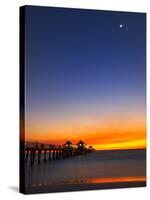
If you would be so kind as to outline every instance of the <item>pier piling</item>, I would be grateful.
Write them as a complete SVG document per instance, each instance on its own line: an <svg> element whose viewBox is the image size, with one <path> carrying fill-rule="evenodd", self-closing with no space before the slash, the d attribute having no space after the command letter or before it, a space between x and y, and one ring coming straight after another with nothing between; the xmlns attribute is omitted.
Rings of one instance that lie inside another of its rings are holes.
<svg viewBox="0 0 150 200"><path fill-rule="evenodd" d="M29 160L29 164L32 165L36 162L36 155L38 164L40 164L42 159L43 159L45 163L47 160L51 161L63 159L75 156L82 155L92 152L94 150L91 145L89 148L87 148L83 146L83 142L81 140L78 144L78 147L73 146L71 142L69 141L67 141L65 145L52 145L28 143L25 145L25 149L24 154L25 163L28 163L28 159ZM44 154L43 156L41 155Z"/></svg>

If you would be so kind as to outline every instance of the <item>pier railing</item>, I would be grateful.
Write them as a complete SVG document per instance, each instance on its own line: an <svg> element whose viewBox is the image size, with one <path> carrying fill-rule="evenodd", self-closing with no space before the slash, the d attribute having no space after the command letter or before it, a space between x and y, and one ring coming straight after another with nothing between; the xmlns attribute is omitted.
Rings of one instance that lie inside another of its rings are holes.
<svg viewBox="0 0 150 200"><path fill-rule="evenodd" d="M28 164L33 165L36 161L39 165L43 160L44 162L58 160L67 158L71 157L85 154L93 152L95 150L90 146L88 147L84 145L80 146L72 145L65 144L67 145L60 145L44 144L34 143L28 142L23 144L24 147L22 151L21 152L21 156L24 156L25 163L30 163Z"/></svg>

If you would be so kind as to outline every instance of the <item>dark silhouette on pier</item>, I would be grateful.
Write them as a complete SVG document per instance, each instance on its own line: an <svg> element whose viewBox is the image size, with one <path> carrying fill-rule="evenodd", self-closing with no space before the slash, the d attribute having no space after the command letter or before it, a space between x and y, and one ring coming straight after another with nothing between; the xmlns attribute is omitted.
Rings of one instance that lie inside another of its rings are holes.
<svg viewBox="0 0 150 200"><path fill-rule="evenodd" d="M79 155L81 155L93 152L95 149L91 146L87 147L87 146L81 139L76 145L72 144L72 142L71 141L67 141L64 145L60 145L44 144L30 142L26 142L23 146L24 148L22 149L25 149L21 151L21 156L25 156L24 157L26 163L30 163L30 165L33 165L35 162L37 157L37 161L39 165L43 159L45 161L43 162L51 161L68 158L71 157ZM43 154L44 156L41 155Z"/></svg>

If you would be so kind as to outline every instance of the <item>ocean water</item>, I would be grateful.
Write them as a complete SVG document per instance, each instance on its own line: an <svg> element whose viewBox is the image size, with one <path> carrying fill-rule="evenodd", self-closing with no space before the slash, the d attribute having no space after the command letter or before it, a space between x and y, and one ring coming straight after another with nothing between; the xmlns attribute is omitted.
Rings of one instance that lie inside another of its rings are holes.
<svg viewBox="0 0 150 200"><path fill-rule="evenodd" d="M52 161L47 160L45 164L43 159L39 165L36 160L33 166L26 164L25 171L25 186L29 188L35 187L44 186L71 184L78 184L97 183L129 181L144 181L146 176L146 150L114 150L110 151L97 151L84 155L58 160Z"/></svg>

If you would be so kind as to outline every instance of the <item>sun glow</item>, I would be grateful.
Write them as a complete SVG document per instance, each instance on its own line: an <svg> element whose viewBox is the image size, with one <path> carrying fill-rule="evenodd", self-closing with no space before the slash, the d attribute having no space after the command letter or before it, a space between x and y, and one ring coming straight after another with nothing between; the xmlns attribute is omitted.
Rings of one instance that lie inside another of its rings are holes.
<svg viewBox="0 0 150 200"><path fill-rule="evenodd" d="M89 115L82 115L78 116L74 115L69 117L64 115L64 118L57 119L53 120L47 117L40 120L36 118L33 120L27 120L25 126L26 133L25 134L25 140L28 141L41 142L39 143L57 144L62 145L68 140L75 144L80 140L82 140L88 145L92 145L96 150L127 149L135 149L146 148L146 122L144 113L132 113L123 111L121 112L118 111L117 113L108 113L104 115L101 114L93 116Z"/></svg>
<svg viewBox="0 0 150 200"><path fill-rule="evenodd" d="M121 149L141 149L146 148L146 140L144 139L139 139L141 140L126 141L117 143L103 144L94 144L92 145L96 148L94 149L101 150L106 150Z"/></svg>

